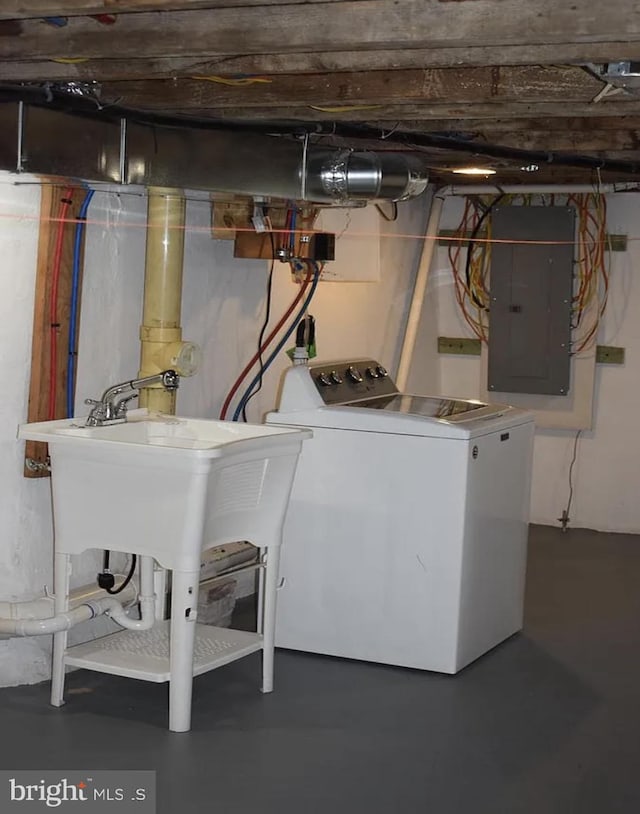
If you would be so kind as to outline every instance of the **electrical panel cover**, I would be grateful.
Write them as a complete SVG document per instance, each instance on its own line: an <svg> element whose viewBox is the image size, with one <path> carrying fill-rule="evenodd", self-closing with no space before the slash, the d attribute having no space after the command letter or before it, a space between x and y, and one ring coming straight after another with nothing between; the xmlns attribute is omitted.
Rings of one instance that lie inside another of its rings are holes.
<svg viewBox="0 0 640 814"><path fill-rule="evenodd" d="M503 392L566 395L569 389L571 355L571 306L572 302L575 226L575 209L564 206L502 206L492 212L492 249L491 260L488 365L488 389Z"/></svg>

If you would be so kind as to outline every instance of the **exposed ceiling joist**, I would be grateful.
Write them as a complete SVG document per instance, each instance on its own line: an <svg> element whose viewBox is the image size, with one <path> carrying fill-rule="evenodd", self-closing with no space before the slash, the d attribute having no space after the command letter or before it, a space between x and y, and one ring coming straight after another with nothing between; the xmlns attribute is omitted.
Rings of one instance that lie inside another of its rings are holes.
<svg viewBox="0 0 640 814"><path fill-rule="evenodd" d="M288 131L309 125L311 131L338 132L345 147L351 140L382 150L390 148L394 133L412 133L399 139L396 148L417 149L435 167L447 166L456 139L456 162L464 158L465 140L470 139L468 159L484 151L517 180L523 148L542 157L536 179L592 182L599 168L603 178L617 172L626 178L640 166L640 89L618 87L640 62L640 6L621 0L598 5L591 0L403 0L52 0L7 0L0 4L0 83L5 83L2 99L21 97L66 108L79 102L89 111L130 109L136 120L154 124L169 115ZM544 159L545 151L568 154L564 170ZM40 18L54 15L68 17L60 27L45 25ZM113 25L103 25L88 15L116 14ZM449 136L448 141L430 137L433 133ZM598 77L583 69L592 64Z"/></svg>
<svg viewBox="0 0 640 814"><path fill-rule="evenodd" d="M360 110L355 107L341 112L336 110L318 110L311 106L297 107L230 107L196 110L173 110L169 112L188 115L211 116L230 120L319 121L342 121L369 122L373 119L380 120L383 113L386 122L384 131L398 127L406 120L421 121L423 130L431 130L430 121L451 118L459 122L465 118L474 119L485 119L488 127L493 116L501 119L513 117L518 119L544 117L554 117L566 119L568 113L575 117L592 117L594 121L604 112L599 106L588 103L574 103L569 106L560 100L556 102L522 103L513 102L492 104L484 102L478 104L464 103L453 105L446 103L434 104L376 105L363 105ZM606 108L606 115L640 115L640 99L621 102L608 101L602 104L602 108Z"/></svg>
<svg viewBox="0 0 640 814"><path fill-rule="evenodd" d="M555 138L555 134L563 134L570 133L576 137L592 132L597 128L598 132L606 133L612 141L619 132L640 132L640 115L584 117L566 115L562 117L528 118L495 118L491 116L484 118L457 119L453 118L433 119L429 120L429 129L433 131L470 132L479 131L490 132L497 136L504 132L537 132L549 134L549 138ZM413 121L407 119L402 122L403 130L425 130L425 120ZM371 125L378 125L385 130L389 128L389 121L369 121Z"/></svg>
<svg viewBox="0 0 640 814"><path fill-rule="evenodd" d="M399 50L345 51L229 55L210 58L197 57L111 58L81 58L77 61L62 62L51 60L0 60L0 81L107 81L172 78L197 74L216 74L225 76L241 74L273 75L298 73L351 72L496 65L501 66L602 63L614 57L621 60L640 61L640 41L636 43L621 42L581 44L561 43L553 45L422 49L416 48Z"/></svg>
<svg viewBox="0 0 640 814"><path fill-rule="evenodd" d="M116 26L102 26L87 17L72 18L64 28L49 27L34 19L7 23L10 27L0 39L0 59L53 59L63 57L109 57L117 50L118 58L231 55L270 53L277 42L281 52L357 51L412 48L467 48L515 45L561 44L569 39L575 44L601 43L640 42L640 8L623 0L610 0L606 5L587 0L575 0L569 5L551 0L524 3L520 0L466 0L462 2L441 2L437 0L352 0L345 2L269 6L268 12L259 7L220 8L215 11L183 11L121 15ZM564 56L559 48L556 60L563 63Z"/></svg>
<svg viewBox="0 0 640 814"><path fill-rule="evenodd" d="M127 106L148 109L193 109L235 106L258 107L276 106L280 107L321 106L326 108L350 106L395 106L400 99L403 105L417 104L452 105L467 103L479 104L552 102L590 102L602 87L603 83L578 67L525 67L408 70L296 75L284 75L260 79L254 84L239 87L204 78L196 79L160 80L153 82L118 82L103 84L103 95L106 100L122 99Z"/></svg>
<svg viewBox="0 0 640 814"><path fill-rule="evenodd" d="M0 10L0 20L49 17L94 15L107 13L111 14L132 13L148 11L198 10L213 8L258 5L272 5L282 2L282 0L101 0L59 0L53 3L49 0L3 0ZM341 0L286 0L290 4L317 2L337 2Z"/></svg>

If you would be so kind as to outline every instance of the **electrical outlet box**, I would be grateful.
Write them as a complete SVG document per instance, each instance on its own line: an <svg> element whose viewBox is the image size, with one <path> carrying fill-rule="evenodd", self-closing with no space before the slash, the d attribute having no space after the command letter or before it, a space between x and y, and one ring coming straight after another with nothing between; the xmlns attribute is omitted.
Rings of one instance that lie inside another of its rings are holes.
<svg viewBox="0 0 640 814"><path fill-rule="evenodd" d="M438 353L444 354L467 355L480 356L481 352L481 343L479 339L459 337L441 337L438 337Z"/></svg>
<svg viewBox="0 0 640 814"><path fill-rule="evenodd" d="M308 244L308 253L300 253L310 259L318 262L335 261L335 234L324 232L314 232Z"/></svg>
<svg viewBox="0 0 640 814"><path fill-rule="evenodd" d="M596 364L612 364L623 365L625 362L625 348L612 346L601 346L599 344L596 348Z"/></svg>

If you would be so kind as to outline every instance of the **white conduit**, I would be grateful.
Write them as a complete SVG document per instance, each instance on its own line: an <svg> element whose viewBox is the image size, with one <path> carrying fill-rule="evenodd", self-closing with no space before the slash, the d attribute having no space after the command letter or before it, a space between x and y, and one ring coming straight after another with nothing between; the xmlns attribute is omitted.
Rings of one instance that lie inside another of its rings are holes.
<svg viewBox="0 0 640 814"><path fill-rule="evenodd" d="M427 223L420 262L415 281L404 337L396 380L397 387L401 393L405 391L406 385L417 337L422 310L424 297L426 292L431 264L436 245L439 226L444 200L444 195L438 191L433 198L429 218Z"/></svg>

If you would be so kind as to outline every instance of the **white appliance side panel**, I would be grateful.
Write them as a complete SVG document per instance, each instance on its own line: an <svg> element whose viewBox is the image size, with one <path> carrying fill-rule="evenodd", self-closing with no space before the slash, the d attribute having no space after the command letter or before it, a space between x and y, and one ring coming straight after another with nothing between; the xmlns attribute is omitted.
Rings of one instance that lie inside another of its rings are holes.
<svg viewBox="0 0 640 814"><path fill-rule="evenodd" d="M475 439L469 443L469 475L465 522L459 641L457 665L459 669L522 628L527 549L532 449L534 424L530 422Z"/></svg>
<svg viewBox="0 0 640 814"><path fill-rule="evenodd" d="M455 672L467 455L465 442L314 428L314 437L303 445L285 524L281 568L284 584L279 592L276 645L311 652L445 672Z"/></svg>

